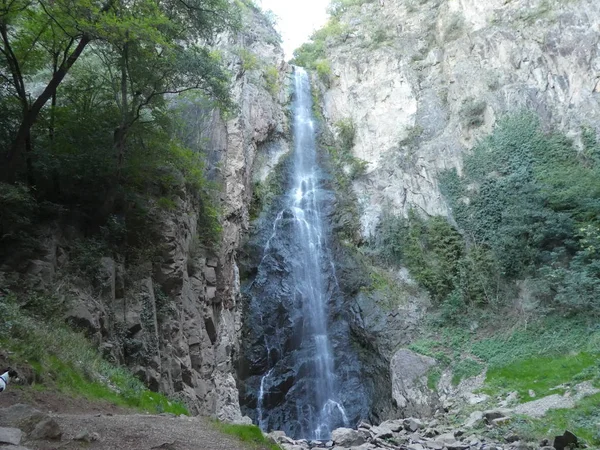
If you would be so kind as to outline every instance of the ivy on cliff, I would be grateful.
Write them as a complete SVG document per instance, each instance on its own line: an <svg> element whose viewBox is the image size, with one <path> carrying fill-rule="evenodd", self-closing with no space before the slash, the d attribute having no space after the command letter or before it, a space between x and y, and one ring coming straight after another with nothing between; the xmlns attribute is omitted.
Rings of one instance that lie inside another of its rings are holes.
<svg viewBox="0 0 600 450"><path fill-rule="evenodd" d="M600 186L599 148L594 131L582 129L582 149L578 150L572 141L558 132L545 132L539 120L533 114L521 113L501 120L491 135L476 146L471 154L465 157L463 173L459 175L455 168L440 174L440 185L449 203L457 228L441 217L425 218L413 212L405 219L388 215L383 218L378 239L379 252L390 262L405 265L417 281L426 288L446 319L458 318L469 306L502 305L517 295L517 283L529 279L534 300L543 308L572 312L600 313Z"/></svg>

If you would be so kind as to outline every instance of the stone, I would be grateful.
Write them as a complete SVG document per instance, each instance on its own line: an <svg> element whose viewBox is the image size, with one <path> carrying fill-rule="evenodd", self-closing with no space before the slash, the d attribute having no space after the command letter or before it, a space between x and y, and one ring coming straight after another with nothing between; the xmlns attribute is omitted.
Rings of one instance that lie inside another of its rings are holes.
<svg viewBox="0 0 600 450"><path fill-rule="evenodd" d="M73 439L77 441L81 441L89 443L93 442L101 440L100 439L100 435L96 432L90 432L86 429L82 429Z"/></svg>
<svg viewBox="0 0 600 450"><path fill-rule="evenodd" d="M519 435L513 433L508 435L505 438L506 442L511 443L519 441L521 439Z"/></svg>
<svg viewBox="0 0 600 450"><path fill-rule="evenodd" d="M48 415L26 404L16 404L6 408L0 409L0 423L12 427L17 427L26 433L31 432L39 422L49 418Z"/></svg>
<svg viewBox="0 0 600 450"><path fill-rule="evenodd" d="M574 447L578 445L578 438L574 434L567 430L560 436L556 436L553 443L553 447L557 450L563 450L567 447Z"/></svg>
<svg viewBox="0 0 600 450"><path fill-rule="evenodd" d="M483 413L484 416L486 421L490 423L495 419L501 418L511 414L512 411L510 409L502 408L498 408L496 409L488 410Z"/></svg>
<svg viewBox="0 0 600 450"><path fill-rule="evenodd" d="M22 437L22 432L19 428L14 428L0 427L0 444L19 445Z"/></svg>
<svg viewBox="0 0 600 450"><path fill-rule="evenodd" d="M492 420L491 424L495 426L501 426L510 423L511 419L510 417L500 417Z"/></svg>
<svg viewBox="0 0 600 450"><path fill-rule="evenodd" d="M482 411L473 411L463 425L466 428L471 428L475 427L483 420L484 414Z"/></svg>
<svg viewBox="0 0 600 450"><path fill-rule="evenodd" d="M33 430L29 435L29 438L35 440L60 440L62 436L62 432L57 422L54 419L50 418L42 421L37 424Z"/></svg>
<svg viewBox="0 0 600 450"><path fill-rule="evenodd" d="M536 395L535 391L530 389L528 392L529 396L529 397L534 398L536 397Z"/></svg>
<svg viewBox="0 0 600 450"><path fill-rule="evenodd" d="M217 282L216 272L214 268L212 267L206 266L203 271L204 277L208 285L215 286L216 286Z"/></svg>
<svg viewBox="0 0 600 450"><path fill-rule="evenodd" d="M379 439L385 439L393 437L394 434L392 430L384 424L380 424L382 425L376 426L371 428L370 431L374 438Z"/></svg>
<svg viewBox="0 0 600 450"><path fill-rule="evenodd" d="M30 450L29 448L18 445L4 445L0 444L0 450Z"/></svg>
<svg viewBox="0 0 600 450"><path fill-rule="evenodd" d="M285 432L280 430L276 430L274 431L270 431L272 432L266 434L267 439L268 439L275 444L278 444L283 437L287 437Z"/></svg>
<svg viewBox="0 0 600 450"><path fill-rule="evenodd" d="M339 428L332 431L331 438L336 445L348 447L359 446L365 443L364 437L359 434L357 430L346 428Z"/></svg>
<svg viewBox="0 0 600 450"><path fill-rule="evenodd" d="M380 426L384 426L389 429L393 432L395 433L399 432L403 429L404 425L403 424L403 420L386 420L380 424ZM360 429L360 424L359 427Z"/></svg>
<svg viewBox="0 0 600 450"><path fill-rule="evenodd" d="M392 396L393 398L404 415L424 416L431 416L440 403L436 393L430 390L427 386L427 375L431 367L436 366L436 361L432 358L417 354L407 349L400 349L393 356L390 363L390 370L392 378Z"/></svg>
<svg viewBox="0 0 600 450"><path fill-rule="evenodd" d="M412 444L409 444L407 447L408 450L424 450L425 448L423 445L416 443Z"/></svg>
<svg viewBox="0 0 600 450"><path fill-rule="evenodd" d="M423 422L418 419L412 418L408 418L403 421L403 425L405 430L412 432L416 432L418 430L423 427Z"/></svg>
<svg viewBox="0 0 600 450"><path fill-rule="evenodd" d="M446 446L442 443L434 441L428 441L423 444L429 449L434 450L443 450L445 447Z"/></svg>
<svg viewBox="0 0 600 450"><path fill-rule="evenodd" d="M365 422L360 422L357 428L360 429L367 429L367 430L371 428L371 425Z"/></svg>

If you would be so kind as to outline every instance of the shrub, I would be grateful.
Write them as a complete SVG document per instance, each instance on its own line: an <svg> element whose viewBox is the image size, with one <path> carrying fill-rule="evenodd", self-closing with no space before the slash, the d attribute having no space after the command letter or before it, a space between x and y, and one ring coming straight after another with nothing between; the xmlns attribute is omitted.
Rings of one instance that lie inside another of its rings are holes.
<svg viewBox="0 0 600 450"><path fill-rule="evenodd" d="M473 97L469 97L463 101L459 114L463 127L468 128L466 129L476 128L484 124L484 115L487 105L485 101L481 100L477 100Z"/></svg>

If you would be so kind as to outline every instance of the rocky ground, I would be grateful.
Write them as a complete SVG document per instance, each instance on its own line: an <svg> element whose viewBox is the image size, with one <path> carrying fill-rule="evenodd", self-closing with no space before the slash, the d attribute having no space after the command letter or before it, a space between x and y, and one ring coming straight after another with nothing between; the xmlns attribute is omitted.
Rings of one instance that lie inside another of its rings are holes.
<svg viewBox="0 0 600 450"><path fill-rule="evenodd" d="M376 427L362 422L357 429L340 428L333 431L331 440L327 442L299 440L291 440L281 432L273 432L269 436L286 450L301 450L321 448L329 448L333 450L367 450L386 449L409 450L542 450L563 450L577 443L577 438L568 432L550 442L545 440L539 443L523 442L518 435L507 435L502 442L494 441L484 436L481 429L473 430L474 427L481 424L487 427L493 427L509 420L510 410L504 409L496 409L472 415L464 425L459 428L442 425L440 420L434 419L429 421L412 418L386 421Z"/></svg>
<svg viewBox="0 0 600 450"><path fill-rule="evenodd" d="M32 393L27 397L36 407L26 404L15 402L23 399L21 394L8 392L0 397L0 450L55 450L59 449L128 450L149 450L156 449L181 450L262 450L262 447L249 447L239 442L236 438L222 434L209 419L201 417L176 416L168 414L155 415L137 414L131 411L106 404L92 403L82 399L76 399L48 393Z"/></svg>

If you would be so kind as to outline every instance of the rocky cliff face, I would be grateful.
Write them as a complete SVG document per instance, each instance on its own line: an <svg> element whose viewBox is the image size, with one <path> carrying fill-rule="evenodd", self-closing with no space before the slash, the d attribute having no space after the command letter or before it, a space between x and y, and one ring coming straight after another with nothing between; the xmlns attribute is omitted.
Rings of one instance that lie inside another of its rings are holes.
<svg viewBox="0 0 600 450"><path fill-rule="evenodd" d="M150 388L186 402L191 413L212 415L226 421L242 421L233 366L238 354L241 324L240 285L236 257L243 234L247 229L254 162L263 147L282 138L286 131L287 121L278 95L285 81L287 69L275 30L257 10L245 6L243 30L237 34L222 36L214 48L221 52L232 74L233 100L240 108L227 119L205 101L187 101L182 105L187 144L207 153L209 177L219 188L222 234L213 249L204 249L197 238L205 233L198 197L182 187L174 206L153 214L154 222L146 224L148 245L158 252L151 258L133 263L120 254L89 259L92 266L98 265L91 283L68 274L73 264L69 259L75 241L83 237L75 221L68 224L54 224L47 230L43 254L17 267L8 258L0 269L0 278L20 279L27 285L73 298L66 319L87 333L109 358L129 366Z"/></svg>
<svg viewBox="0 0 600 450"><path fill-rule="evenodd" d="M600 92L600 58L599 54L600 6L591 0L564 2L556 0L493 0L482 2L471 0L383 0L361 2L361 6L352 6L340 14L340 26L326 42L328 60L331 66L330 87L324 94L324 113L331 126L343 119L351 119L357 129L353 155L368 162L367 175L355 181L353 186L361 205L362 234L368 236L373 233L382 210L389 207L405 214L410 207L430 215L448 215L448 210L437 187L436 174L441 170L452 167L461 168L461 155L470 149L479 138L489 133L497 119L506 113L522 109L533 110L550 126L561 128L577 137L581 126L598 127Z"/></svg>

